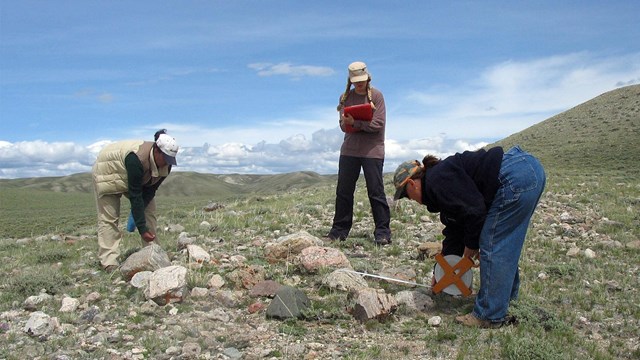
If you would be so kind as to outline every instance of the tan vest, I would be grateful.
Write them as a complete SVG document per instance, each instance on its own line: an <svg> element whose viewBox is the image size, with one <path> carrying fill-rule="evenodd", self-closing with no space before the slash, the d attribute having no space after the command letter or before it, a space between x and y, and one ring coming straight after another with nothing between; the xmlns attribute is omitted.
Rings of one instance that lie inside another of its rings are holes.
<svg viewBox="0 0 640 360"><path fill-rule="evenodd" d="M151 162L150 158L154 143L140 140L127 140L110 144L104 147L98 155L92 171L96 192L99 197L108 194L128 194L128 176L125 165L125 160L126 156L133 152L137 155L143 166L143 186L152 186L163 177L153 177L151 171ZM161 173L167 173L167 171L161 171Z"/></svg>

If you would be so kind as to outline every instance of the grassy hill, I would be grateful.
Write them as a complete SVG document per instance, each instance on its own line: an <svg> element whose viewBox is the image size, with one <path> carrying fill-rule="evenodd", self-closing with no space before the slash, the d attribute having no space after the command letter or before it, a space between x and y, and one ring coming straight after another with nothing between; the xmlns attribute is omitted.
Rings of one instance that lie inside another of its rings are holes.
<svg viewBox="0 0 640 360"><path fill-rule="evenodd" d="M492 145L500 145L506 148L518 143L528 151L539 157L547 169L554 170L599 171L603 169L629 171L636 173L640 171L640 85L633 85L613 90L510 136Z"/></svg>

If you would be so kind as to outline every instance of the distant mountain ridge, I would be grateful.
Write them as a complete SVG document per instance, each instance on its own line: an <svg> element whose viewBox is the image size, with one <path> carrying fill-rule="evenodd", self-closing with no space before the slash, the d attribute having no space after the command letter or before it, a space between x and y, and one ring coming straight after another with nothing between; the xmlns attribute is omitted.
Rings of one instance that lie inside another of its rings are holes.
<svg viewBox="0 0 640 360"><path fill-rule="evenodd" d="M640 173L640 85L633 85L610 91L488 146L500 145L506 148L518 144L541 159L547 169L586 171L597 171L602 168ZM304 171L284 174L270 175L230 174L219 175L190 172L174 172L165 182L159 191L166 196L197 196L219 198L225 198L250 194L262 194L286 191L295 188L306 188L324 184L335 184L338 175L320 175L313 172ZM93 188L89 172L61 177L50 177L6 180L0 178L0 188L19 188L63 192L82 192L91 193ZM387 179L392 175L386 174Z"/></svg>
<svg viewBox="0 0 640 360"><path fill-rule="evenodd" d="M273 175L230 174L219 175L215 174L205 174L193 172L173 172L163 183L159 190L163 196L191 196L210 197L218 199L240 196L247 194L265 194L286 191L296 188L300 189L325 184L334 184L337 180L337 175L320 175L314 172L304 171ZM62 177L46 177L22 179L0 180L0 188L17 188L59 192L66 193L71 192L90 193L94 191L90 173L80 173Z"/></svg>

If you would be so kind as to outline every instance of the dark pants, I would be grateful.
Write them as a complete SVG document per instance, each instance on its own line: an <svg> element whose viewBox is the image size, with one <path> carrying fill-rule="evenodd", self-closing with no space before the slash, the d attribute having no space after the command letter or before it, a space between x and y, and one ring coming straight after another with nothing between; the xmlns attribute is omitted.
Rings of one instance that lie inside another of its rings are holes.
<svg viewBox="0 0 640 360"><path fill-rule="evenodd" d="M390 211L386 200L386 196L384 191L383 172L384 159L378 159L344 156L340 156L339 161L339 169L336 193L335 214L332 228L329 234L330 237L344 239L348 236L352 226L353 216L354 194L361 169L363 170L369 199L375 224L375 229L374 233L375 239L387 239L391 240L390 221Z"/></svg>

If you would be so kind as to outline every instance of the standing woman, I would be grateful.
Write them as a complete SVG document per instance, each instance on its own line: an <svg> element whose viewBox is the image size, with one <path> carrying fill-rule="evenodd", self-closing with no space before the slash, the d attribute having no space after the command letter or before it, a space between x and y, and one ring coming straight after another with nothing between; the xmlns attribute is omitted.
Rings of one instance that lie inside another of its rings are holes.
<svg viewBox="0 0 640 360"><path fill-rule="evenodd" d="M345 240L348 236L352 226L353 216L354 193L361 169L363 170L369 199L375 224L374 241L377 245L391 244L390 217L390 211L386 199L383 180L383 168L385 152L385 132L386 114L384 98L381 92L370 85L371 77L367 70L366 64L362 62L352 62L348 68L349 75L345 92L341 95L337 109L340 114L340 127L345 134L340 153L338 179L336 192L335 213L332 227L327 237L331 240ZM350 114L345 115L344 108L350 106L370 103L374 115L371 120L356 119Z"/></svg>
<svg viewBox="0 0 640 360"><path fill-rule="evenodd" d="M501 147L495 147L488 150L458 153L442 160L430 155L425 156L422 165L416 160L402 163L394 174L395 199L406 197L426 206L429 212L440 213L441 222L445 225L442 255L453 254L480 261L480 286L472 313L456 317L456 322L467 326L488 327L498 327L506 321L509 301L517 299L520 284L518 264L529 223L544 188L546 180L544 169L536 158L515 146L505 153Z"/></svg>

